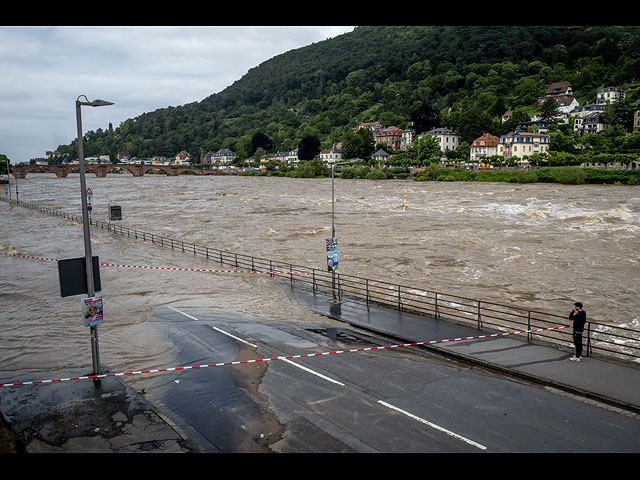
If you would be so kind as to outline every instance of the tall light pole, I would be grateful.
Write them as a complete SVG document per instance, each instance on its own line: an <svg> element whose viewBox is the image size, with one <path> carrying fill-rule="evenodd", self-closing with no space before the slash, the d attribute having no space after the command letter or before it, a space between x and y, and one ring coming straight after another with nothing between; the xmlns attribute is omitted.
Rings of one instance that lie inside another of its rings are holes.
<svg viewBox="0 0 640 480"><path fill-rule="evenodd" d="M331 228L332 235L332 239L335 243L336 238L335 235L335 188L334 183L335 171L335 167L341 165L346 165L353 164L359 160L352 160L348 162L341 162L333 163L331 166L332 203L332 230ZM332 289L335 289L335 267L332 271Z"/></svg>
<svg viewBox="0 0 640 480"><path fill-rule="evenodd" d="M87 291L89 297L94 297L95 293L91 247L89 223L89 218L87 204L87 193L85 175L85 167L83 147L83 140L81 114L81 106L90 106L94 107L112 105L113 103L98 99L90 102L85 95L80 95L76 101L77 136L78 142L78 154L80 169L81 192L83 224L85 255L85 260ZM93 369L95 375L100 375L100 364L98 342L98 333L97 324L90 327L91 333L91 338ZM85 101L80 101L80 97L84 97Z"/></svg>
<svg viewBox="0 0 640 480"><path fill-rule="evenodd" d="M9 200L11 204L12 202L11 194L10 181L10 167L9 160L10 159L6 158L7 178L7 188L9 195Z"/></svg>

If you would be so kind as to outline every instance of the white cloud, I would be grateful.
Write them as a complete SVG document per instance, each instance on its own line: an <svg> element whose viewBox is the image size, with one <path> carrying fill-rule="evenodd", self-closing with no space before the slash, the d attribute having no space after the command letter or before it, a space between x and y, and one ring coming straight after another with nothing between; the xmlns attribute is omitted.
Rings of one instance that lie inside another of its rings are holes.
<svg viewBox="0 0 640 480"><path fill-rule="evenodd" d="M79 95L85 95L90 99L100 98L114 102L113 106L83 110L83 131L107 127L110 122L115 128L126 119L167 106L177 106L201 100L224 89L243 76L248 70L277 55L350 31L353 27L325 27L319 26L297 27L151 27L0 27L0 153L6 154L14 164L45 155L46 151L70 142L76 135L74 102Z"/></svg>

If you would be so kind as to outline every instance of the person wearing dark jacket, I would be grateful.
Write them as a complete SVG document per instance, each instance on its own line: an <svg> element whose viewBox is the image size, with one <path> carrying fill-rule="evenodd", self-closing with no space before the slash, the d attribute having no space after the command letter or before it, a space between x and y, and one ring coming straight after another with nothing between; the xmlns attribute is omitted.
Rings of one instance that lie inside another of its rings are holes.
<svg viewBox="0 0 640 480"><path fill-rule="evenodd" d="M582 303L576 302L573 306L571 313L570 311L569 319L573 321L573 340L576 351L575 355L568 360L573 361L581 361L582 357L581 357L583 345L582 344L582 337L586 321L586 313L583 309Z"/></svg>

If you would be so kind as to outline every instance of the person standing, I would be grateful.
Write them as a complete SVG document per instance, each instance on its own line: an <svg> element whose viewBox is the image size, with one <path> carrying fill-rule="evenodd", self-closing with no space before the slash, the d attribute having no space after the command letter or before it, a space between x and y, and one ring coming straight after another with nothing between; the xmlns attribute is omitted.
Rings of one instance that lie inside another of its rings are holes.
<svg viewBox="0 0 640 480"><path fill-rule="evenodd" d="M569 319L573 321L573 340L576 352L574 356L568 359L572 361L581 361L582 349L583 348L582 341L582 337L586 321L586 313L583 309L582 303L576 302L573 306L571 313L570 311Z"/></svg>

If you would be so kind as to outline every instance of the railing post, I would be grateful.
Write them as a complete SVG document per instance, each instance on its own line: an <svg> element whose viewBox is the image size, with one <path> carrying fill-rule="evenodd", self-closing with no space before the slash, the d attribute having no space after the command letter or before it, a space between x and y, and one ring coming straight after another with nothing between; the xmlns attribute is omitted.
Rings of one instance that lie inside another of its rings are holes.
<svg viewBox="0 0 640 480"><path fill-rule="evenodd" d="M369 286L368 279L365 279L365 287L366 291L365 292L366 304L369 305L370 297L369 290Z"/></svg>
<svg viewBox="0 0 640 480"><path fill-rule="evenodd" d="M312 271L312 290L314 293L315 295L316 291L316 285L315 272L315 268L313 268Z"/></svg>
<svg viewBox="0 0 640 480"><path fill-rule="evenodd" d="M439 320L440 318L438 303L438 292L434 292L435 296L434 313L435 318Z"/></svg>
<svg viewBox="0 0 640 480"><path fill-rule="evenodd" d="M477 321L478 327L477 325L478 330L481 330L482 326L481 317L481 303L478 299L477 304Z"/></svg>
<svg viewBox="0 0 640 480"><path fill-rule="evenodd" d="M528 317L527 326L527 330L531 330L531 312L532 311L528 310ZM531 341L532 335L531 337L531 332L528 332L527 336L527 340L530 341Z"/></svg>

